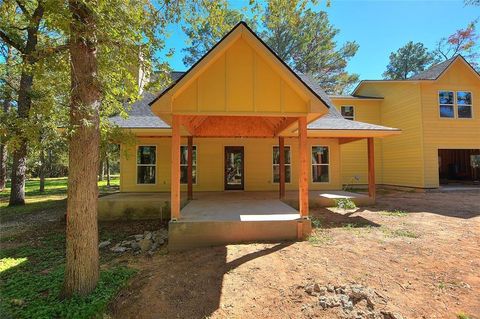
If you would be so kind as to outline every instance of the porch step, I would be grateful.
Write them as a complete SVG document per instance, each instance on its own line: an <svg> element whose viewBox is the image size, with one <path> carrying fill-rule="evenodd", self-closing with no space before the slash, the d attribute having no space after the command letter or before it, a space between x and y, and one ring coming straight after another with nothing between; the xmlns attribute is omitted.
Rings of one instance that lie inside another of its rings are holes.
<svg viewBox="0 0 480 319"><path fill-rule="evenodd" d="M182 251L202 247L217 246L231 244L253 242L267 242L292 241L307 238L311 231L311 221L307 219L297 219L299 220L254 221L173 221L169 222L169 232L168 247L170 251Z"/></svg>

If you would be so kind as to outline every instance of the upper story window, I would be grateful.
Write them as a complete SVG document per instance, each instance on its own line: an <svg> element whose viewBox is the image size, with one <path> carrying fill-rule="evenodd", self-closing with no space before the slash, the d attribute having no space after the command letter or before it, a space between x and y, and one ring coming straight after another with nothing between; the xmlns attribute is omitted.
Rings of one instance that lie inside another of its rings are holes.
<svg viewBox="0 0 480 319"><path fill-rule="evenodd" d="M137 184L156 184L156 146L149 146L141 145L143 146L138 146L137 151Z"/></svg>
<svg viewBox="0 0 480 319"><path fill-rule="evenodd" d="M352 106L341 106L341 115L346 119L350 120L354 120L355 115L354 112L354 107Z"/></svg>
<svg viewBox="0 0 480 319"><path fill-rule="evenodd" d="M471 92L463 91L439 91L439 103L440 117L445 118L472 118L472 96Z"/></svg>
<svg viewBox="0 0 480 319"><path fill-rule="evenodd" d="M273 182L275 183L279 183L280 179L280 157L279 146L273 146ZM291 159L290 146L286 146L284 147L285 169L285 182L290 184L291 180Z"/></svg>
<svg viewBox="0 0 480 319"><path fill-rule="evenodd" d="M180 164L181 174L180 181L181 179L181 184L187 184L188 182L188 146L184 145L182 145L180 149ZM197 179L197 150L196 145L192 146L192 183L196 185Z"/></svg>
<svg viewBox="0 0 480 319"><path fill-rule="evenodd" d="M472 96L471 92L463 91L459 91L458 90L457 95L458 119L459 118L472 118Z"/></svg>

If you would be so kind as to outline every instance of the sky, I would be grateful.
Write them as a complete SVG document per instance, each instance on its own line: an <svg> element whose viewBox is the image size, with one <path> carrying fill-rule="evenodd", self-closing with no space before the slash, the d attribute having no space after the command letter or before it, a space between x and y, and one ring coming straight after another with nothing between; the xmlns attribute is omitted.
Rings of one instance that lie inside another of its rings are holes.
<svg viewBox="0 0 480 319"><path fill-rule="evenodd" d="M429 49L433 49L440 38L445 37L466 26L472 21L480 17L480 7L465 6L463 1L446 0L442 1L418 1L410 0L398 1L384 0L380 1L346 0L331 0L330 7L326 7L326 1L322 0L316 7L327 12L332 25L341 31L336 38L337 43L341 44L346 41L356 41L360 47L355 56L350 61L347 68L347 72L360 74L360 79L380 79L388 63L390 53L401 47L409 41L420 42L424 43ZM169 62L173 70L182 71L187 69L183 64L182 59L184 55L182 49L186 47L186 37L179 25L171 25L168 29L170 36L166 42L166 48L175 48L175 53ZM231 0L232 7L242 7L249 1Z"/></svg>

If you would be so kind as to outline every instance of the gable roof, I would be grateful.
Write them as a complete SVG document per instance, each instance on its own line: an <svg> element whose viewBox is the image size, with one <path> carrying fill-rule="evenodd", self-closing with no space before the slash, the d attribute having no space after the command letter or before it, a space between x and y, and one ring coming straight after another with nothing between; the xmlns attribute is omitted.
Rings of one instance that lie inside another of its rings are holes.
<svg viewBox="0 0 480 319"><path fill-rule="evenodd" d="M419 73L407 79L399 80L391 80L387 79L377 80L362 80L355 88L352 93L352 95L356 95L356 93L361 86L366 83L379 82L405 82L412 81L410 82L421 81L434 81L439 79L448 69L455 61L460 60L464 63L470 68L472 72L480 78L480 75L474 67L461 55L457 55L447 60L439 63L432 66L426 70Z"/></svg>
<svg viewBox="0 0 480 319"><path fill-rule="evenodd" d="M319 100L320 100L322 104L329 108L333 107L333 104L326 93L313 81L309 81L302 75L298 74L287 65L244 21L241 21L236 25L225 35L207 52L194 64L174 82L149 103L151 106L177 86L182 84L183 80L194 70L199 67L200 64L233 33L240 28L245 28L249 34L253 36L269 53L273 55L276 61L280 62L283 67L305 88Z"/></svg>

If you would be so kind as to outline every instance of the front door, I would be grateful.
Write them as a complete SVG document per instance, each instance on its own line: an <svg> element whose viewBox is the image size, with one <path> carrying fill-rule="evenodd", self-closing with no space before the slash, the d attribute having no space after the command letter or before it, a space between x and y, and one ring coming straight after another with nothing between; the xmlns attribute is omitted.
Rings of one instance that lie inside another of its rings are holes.
<svg viewBox="0 0 480 319"><path fill-rule="evenodd" d="M244 150L243 146L225 146L225 167L224 171L225 179L225 190L244 190Z"/></svg>

